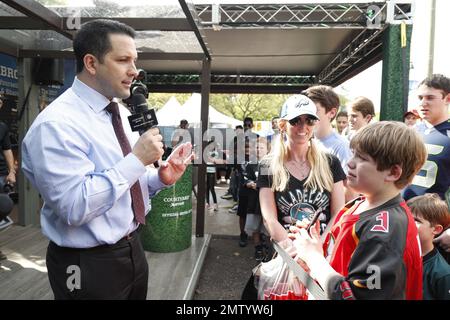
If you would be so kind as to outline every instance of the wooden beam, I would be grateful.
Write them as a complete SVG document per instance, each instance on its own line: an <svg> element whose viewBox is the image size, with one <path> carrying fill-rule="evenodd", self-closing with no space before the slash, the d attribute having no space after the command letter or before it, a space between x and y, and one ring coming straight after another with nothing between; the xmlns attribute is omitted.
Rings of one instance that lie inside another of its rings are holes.
<svg viewBox="0 0 450 320"><path fill-rule="evenodd" d="M81 24L90 21L98 19L106 19L118 21L123 23L131 27L137 31L188 31L192 32L193 31L190 25L186 19L182 18L140 18L106 17L98 18L100 17L81 17ZM69 18L65 17L63 18L64 26L69 26L66 22Z"/></svg>
<svg viewBox="0 0 450 320"><path fill-rule="evenodd" d="M18 49L17 47L6 43L2 41L0 41L0 53L2 53L16 57L18 56Z"/></svg>
<svg viewBox="0 0 450 320"><path fill-rule="evenodd" d="M47 30L52 29L46 24L42 21L38 20L34 18L19 16L2 16L0 19L0 29L5 30L12 30L16 29L23 30Z"/></svg>
<svg viewBox="0 0 450 320"><path fill-rule="evenodd" d="M47 50L37 50L19 49L19 57L24 58L35 58L39 57L44 58L67 59L74 59L75 57L73 51L69 51Z"/></svg>
<svg viewBox="0 0 450 320"><path fill-rule="evenodd" d="M216 84L212 83L210 91L215 94L220 93L242 93L265 94L297 94L310 86L308 85L295 85L291 86L287 85L277 85L267 84L263 85L235 84ZM148 83L147 86L150 92L173 93L184 93L201 92L201 84L156 84Z"/></svg>
<svg viewBox="0 0 450 320"><path fill-rule="evenodd" d="M138 60L142 61L145 60L164 60L168 61L173 60L194 60L201 61L204 57L203 53L181 53L159 52L139 52L138 56ZM64 58L75 58L74 54L72 50L68 51L50 50L35 50L19 49L19 56L23 58L34 58L38 57L49 58L57 58L55 59Z"/></svg>
<svg viewBox="0 0 450 320"><path fill-rule="evenodd" d="M205 217L205 204L206 186L204 182L206 179L206 163L202 161L198 168L197 200L196 219L196 237L204 237ZM208 128L209 106L210 81L211 77L211 61L205 58L203 61L201 79L202 83L201 88L201 125L202 136L203 138ZM203 151L206 147L206 141L202 139L201 146L202 153L201 154L203 157Z"/></svg>
<svg viewBox="0 0 450 320"><path fill-rule="evenodd" d="M63 18L54 12L42 5L36 1L32 0L2 0L2 2L16 10L24 14L28 17L36 19L42 22L50 28L70 39L72 39L72 33L65 31L63 25Z"/></svg>
<svg viewBox="0 0 450 320"><path fill-rule="evenodd" d="M204 40L206 36L204 32L198 28L198 26L197 22L201 20L199 18L197 15L194 5L191 3L187 4L185 0L179 0L179 2L186 17L190 25L196 36L199 43L200 44L207 59L211 60L211 56L208 48Z"/></svg>
<svg viewBox="0 0 450 320"><path fill-rule="evenodd" d="M124 23L128 25L137 31L166 31L187 32L191 32L193 31L186 19L182 18L127 18L116 17L112 18L102 18L103 19L115 20ZM49 25L38 19L34 18L19 16L2 16L0 19L0 29L40 30L54 30ZM68 20L74 18L62 17L62 22L63 30L68 32L75 30L67 27L70 25ZM100 18L87 17L81 17L80 22L82 24L89 21L95 20Z"/></svg>
<svg viewBox="0 0 450 320"><path fill-rule="evenodd" d="M167 60L165 61L174 60L182 60L201 61L206 56L202 53L181 53L175 52L177 53L163 52L138 52L138 60Z"/></svg>

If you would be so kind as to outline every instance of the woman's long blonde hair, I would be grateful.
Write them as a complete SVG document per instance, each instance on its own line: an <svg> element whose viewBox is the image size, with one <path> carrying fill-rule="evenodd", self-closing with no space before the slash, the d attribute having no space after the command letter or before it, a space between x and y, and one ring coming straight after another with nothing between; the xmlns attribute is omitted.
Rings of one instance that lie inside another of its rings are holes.
<svg viewBox="0 0 450 320"><path fill-rule="evenodd" d="M331 192L334 182L330 166L329 156L321 149L317 145L313 138L309 142L309 146L307 154L307 160L310 164L311 170L305 183L305 186L311 189L319 190L322 192L325 190ZM277 140L271 153L267 157L265 162L269 167L270 172L274 178L271 187L272 191L284 191L290 178L290 174L285 165L285 164L290 157L289 150L285 141L285 129L281 128L278 141ZM280 123L281 127L285 125Z"/></svg>

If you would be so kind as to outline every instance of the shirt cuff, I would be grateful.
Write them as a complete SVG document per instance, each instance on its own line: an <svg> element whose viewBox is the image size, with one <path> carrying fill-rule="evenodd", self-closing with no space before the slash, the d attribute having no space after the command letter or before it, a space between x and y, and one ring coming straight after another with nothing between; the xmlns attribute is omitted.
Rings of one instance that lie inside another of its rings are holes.
<svg viewBox="0 0 450 320"><path fill-rule="evenodd" d="M146 173L146 169L142 162L132 153L129 153L127 156L115 165L115 169L127 180L131 187L140 177Z"/></svg>
<svg viewBox="0 0 450 320"><path fill-rule="evenodd" d="M152 194L162 189L167 188L173 186L173 184L171 185L167 185L162 182L159 177L158 170L153 168L150 168L148 174L148 180L147 178L148 183L149 193Z"/></svg>

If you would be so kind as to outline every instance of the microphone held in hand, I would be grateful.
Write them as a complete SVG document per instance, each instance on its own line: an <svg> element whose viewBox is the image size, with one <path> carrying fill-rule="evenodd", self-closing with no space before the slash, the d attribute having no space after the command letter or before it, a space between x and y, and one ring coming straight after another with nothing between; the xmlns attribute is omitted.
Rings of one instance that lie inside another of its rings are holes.
<svg viewBox="0 0 450 320"><path fill-rule="evenodd" d="M158 125L158 123L154 109L149 109L147 102L143 94L138 93L132 95L128 105L131 109L132 114L128 118L132 131L138 131L140 135L141 135L149 129L154 127ZM154 162L154 167L159 167L158 160Z"/></svg>

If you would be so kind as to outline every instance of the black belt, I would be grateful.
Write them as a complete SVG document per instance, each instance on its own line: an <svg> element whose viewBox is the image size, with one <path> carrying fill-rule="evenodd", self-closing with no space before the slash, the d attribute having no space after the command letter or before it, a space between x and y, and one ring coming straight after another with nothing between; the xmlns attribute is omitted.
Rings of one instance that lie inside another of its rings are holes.
<svg viewBox="0 0 450 320"><path fill-rule="evenodd" d="M61 250L72 251L92 251L97 250L114 248L115 247L124 245L134 240L139 234L140 227L136 229L136 230L127 235L123 237L114 244L105 244L93 247L87 248L77 248L63 247L59 246L55 243L52 241L50 241L50 245L57 249Z"/></svg>

